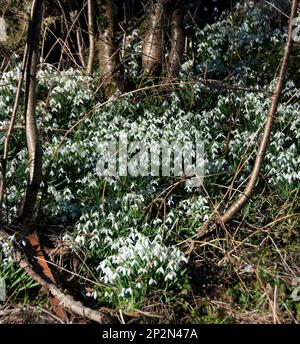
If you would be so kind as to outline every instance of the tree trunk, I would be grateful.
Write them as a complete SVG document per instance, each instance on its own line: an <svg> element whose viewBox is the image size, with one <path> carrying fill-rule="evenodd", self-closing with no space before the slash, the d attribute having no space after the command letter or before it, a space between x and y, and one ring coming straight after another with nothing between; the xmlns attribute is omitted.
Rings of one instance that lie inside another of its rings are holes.
<svg viewBox="0 0 300 344"><path fill-rule="evenodd" d="M114 94L117 89L123 91L124 87L123 87L118 66L117 65L118 57L118 53L115 47L115 13L116 11L115 6L112 0L100 0L99 3L100 11L103 16L103 22L100 26L99 45L99 56L100 72L105 95L108 98Z"/></svg>
<svg viewBox="0 0 300 344"><path fill-rule="evenodd" d="M89 54L87 66L87 74L92 74L93 69L93 65L95 52L95 48L94 29L94 11L93 0L88 0L88 22L89 42Z"/></svg>
<svg viewBox="0 0 300 344"><path fill-rule="evenodd" d="M29 221L33 218L33 213L41 180L42 172L42 151L36 117L36 82L37 66L39 59L39 46L43 8L43 0L34 0L32 6L31 14L29 22L28 33L27 37L28 57L25 70L25 124L29 163L29 176L25 193L24 199L21 206L19 220L22 221Z"/></svg>
<svg viewBox="0 0 300 344"><path fill-rule="evenodd" d="M182 59L184 51L185 43L185 34L183 26L184 13L182 9L179 8L174 10L171 20L171 48L168 59L167 68L167 81L171 81L177 78L179 74Z"/></svg>
<svg viewBox="0 0 300 344"><path fill-rule="evenodd" d="M161 63L163 52L163 25L165 20L164 9L164 5L168 2L165 0L156 0L152 5L150 16L148 24L148 31L144 39L142 51L142 64L144 68L146 75L151 77L156 75L159 70Z"/></svg>

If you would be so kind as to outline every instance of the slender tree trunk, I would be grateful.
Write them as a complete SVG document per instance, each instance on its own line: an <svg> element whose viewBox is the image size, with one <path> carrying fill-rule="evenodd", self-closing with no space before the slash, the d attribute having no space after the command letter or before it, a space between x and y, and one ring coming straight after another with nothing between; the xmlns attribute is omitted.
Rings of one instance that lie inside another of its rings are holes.
<svg viewBox="0 0 300 344"><path fill-rule="evenodd" d="M89 42L89 54L87 66L87 74L92 74L93 69L93 65L95 53L95 39L94 34L95 36L94 27L94 9L93 0L88 0L88 22Z"/></svg>
<svg viewBox="0 0 300 344"><path fill-rule="evenodd" d="M114 41L115 39L115 12L116 10L114 2L111 0L100 0L99 3L100 10L103 17L103 23L100 28L99 45L99 60L101 77L105 94L107 98L114 94L117 89L123 91L124 87L122 83L120 75L119 66L117 66L118 58L118 53L116 49Z"/></svg>
<svg viewBox="0 0 300 344"><path fill-rule="evenodd" d="M167 2L167 0L156 0L152 5L150 16L148 22L148 30L143 42L142 55L142 64L146 75L151 77L156 75L159 70L161 63L163 52L163 27L165 20L164 10L164 6Z"/></svg>
<svg viewBox="0 0 300 344"><path fill-rule="evenodd" d="M78 54L80 62L83 68L87 67L86 66L85 60L84 58L83 45L82 32L80 27L79 26L76 30L76 37L78 50Z"/></svg>
<svg viewBox="0 0 300 344"><path fill-rule="evenodd" d="M177 78L179 74L182 59L184 51L185 43L185 34L183 26L184 12L181 8L176 8L173 12L171 19L171 49L168 57L167 70L167 82Z"/></svg>
<svg viewBox="0 0 300 344"><path fill-rule="evenodd" d="M33 218L33 213L42 176L42 151L36 117L36 82L37 66L39 59L39 45L41 29L41 25L43 12L43 0L34 0L32 6L27 38L28 58L25 70L25 124L29 163L29 176L23 201L21 206L19 220L22 221L29 221Z"/></svg>

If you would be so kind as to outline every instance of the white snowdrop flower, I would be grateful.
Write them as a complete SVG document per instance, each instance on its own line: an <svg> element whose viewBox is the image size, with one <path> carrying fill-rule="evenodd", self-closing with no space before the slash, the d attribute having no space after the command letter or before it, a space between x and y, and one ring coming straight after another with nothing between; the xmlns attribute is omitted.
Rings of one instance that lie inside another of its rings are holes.
<svg viewBox="0 0 300 344"><path fill-rule="evenodd" d="M165 277L165 281L172 280L176 277L176 273L175 272L172 272L168 273Z"/></svg>
<svg viewBox="0 0 300 344"><path fill-rule="evenodd" d="M126 275L126 271L124 267L120 266L118 266L116 270L117 272L122 274L125 275Z"/></svg>
<svg viewBox="0 0 300 344"><path fill-rule="evenodd" d="M156 272L159 273L164 274L164 269L161 267L159 267Z"/></svg>
<svg viewBox="0 0 300 344"><path fill-rule="evenodd" d="M125 296L125 290L127 289L123 288L122 289L120 294L119 292L119 297L122 298L126 297Z"/></svg>
<svg viewBox="0 0 300 344"><path fill-rule="evenodd" d="M157 283L154 279L150 279L148 284L151 286L153 285L157 285Z"/></svg>
<svg viewBox="0 0 300 344"><path fill-rule="evenodd" d="M132 288L126 288L124 294L127 295L125 294L133 295Z"/></svg>
<svg viewBox="0 0 300 344"><path fill-rule="evenodd" d="M136 260L132 260L131 262L130 260L130 266L133 267L137 265L138 264Z"/></svg>
<svg viewBox="0 0 300 344"><path fill-rule="evenodd" d="M76 236L75 241L77 243L83 246L85 243L85 238L82 236Z"/></svg>

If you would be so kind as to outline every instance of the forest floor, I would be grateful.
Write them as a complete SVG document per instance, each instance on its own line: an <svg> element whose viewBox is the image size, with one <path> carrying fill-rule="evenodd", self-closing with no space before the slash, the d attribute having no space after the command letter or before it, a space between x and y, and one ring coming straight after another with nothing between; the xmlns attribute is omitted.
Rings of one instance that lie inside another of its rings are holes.
<svg viewBox="0 0 300 344"><path fill-rule="evenodd" d="M221 231L215 235L201 240L201 245L212 249L204 250L197 254L196 248L188 268L191 276L191 284L192 288L189 295L174 295L167 300L162 300L159 295L151 300L145 300L145 306L138 310L129 312L103 307L99 309L112 317L112 322L173 324L178 323L194 324L199 323L239 323L243 324L252 323L260 324L275 323L298 323L300 319L300 312L299 293L295 293L297 285L293 273L299 268L299 233L297 229L298 220L291 215L280 216L283 208L277 208L278 216L268 225L261 227L256 226L245 220L235 223L235 230L231 229L233 236ZM0 309L0 323L30 323L64 323L55 314L51 308L49 295L38 286L34 286L28 293L19 292L5 303ZM65 291L84 301L83 297L76 281L73 283L64 281ZM86 323L90 321L69 314L69 323ZM219 250L226 250L227 255L219 255ZM297 300L293 299L293 294L297 296Z"/></svg>

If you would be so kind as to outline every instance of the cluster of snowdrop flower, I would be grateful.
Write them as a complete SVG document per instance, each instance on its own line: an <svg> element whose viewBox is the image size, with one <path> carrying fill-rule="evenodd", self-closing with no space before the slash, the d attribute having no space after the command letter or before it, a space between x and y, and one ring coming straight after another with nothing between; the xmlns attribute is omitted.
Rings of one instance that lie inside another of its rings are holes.
<svg viewBox="0 0 300 344"><path fill-rule="evenodd" d="M0 123L1 127L5 122L6 124L12 112L12 106L17 89L18 78L20 73L19 67L16 67L11 70L1 75L0 84Z"/></svg>
<svg viewBox="0 0 300 344"><path fill-rule="evenodd" d="M272 28L273 23L270 19L270 8L268 4L263 4L259 5L253 1L245 1L237 4L235 14L222 13L219 20L210 25L206 25L204 29L196 31L197 42L199 42L195 47L196 62L192 63L190 59L184 63L183 73L189 71L190 75L198 75L209 71L213 71L215 75L227 75L229 67L231 71L233 81L239 73L244 82L254 77L253 81L256 83L262 78L249 74L257 65L256 56L264 50L267 45L276 45L281 44L286 37L286 30L281 30ZM269 65L267 60L264 65L259 68L267 69Z"/></svg>
<svg viewBox="0 0 300 344"><path fill-rule="evenodd" d="M155 226L155 230L146 224L139 226L137 221L137 214L132 215L127 213L123 210L116 213L111 212L106 215L103 206L82 215L75 227L76 238L71 234L66 234L64 240L74 242L74 246L86 247L90 252L94 252L94 263L98 261L97 268L99 280L103 285L88 295L95 297L104 298L112 303L121 304L128 309L136 306L154 289L167 289L181 282L182 267L188 262L183 253L173 245L166 245L159 227ZM133 198L126 194L123 198L125 204ZM148 235L141 233L148 230Z"/></svg>
<svg viewBox="0 0 300 344"><path fill-rule="evenodd" d="M127 306L132 304L136 305L143 300L150 290L154 288L164 289L173 285L180 270L187 262L187 260L179 249L171 246L167 247L162 243L162 239L159 234L152 240L146 236L132 228L130 232L129 236L119 238L111 244L112 255L103 260L99 265L97 269L100 273L100 280L108 287L105 293L113 299L118 299L123 303L128 302Z"/></svg>
<svg viewBox="0 0 300 344"><path fill-rule="evenodd" d="M125 54L126 58L124 62L124 67L125 75L130 75L131 78L134 79L138 78L141 75L142 71L140 60L140 58L142 50L142 42L139 30L138 29L134 29L131 33L127 35L126 39L125 48Z"/></svg>

